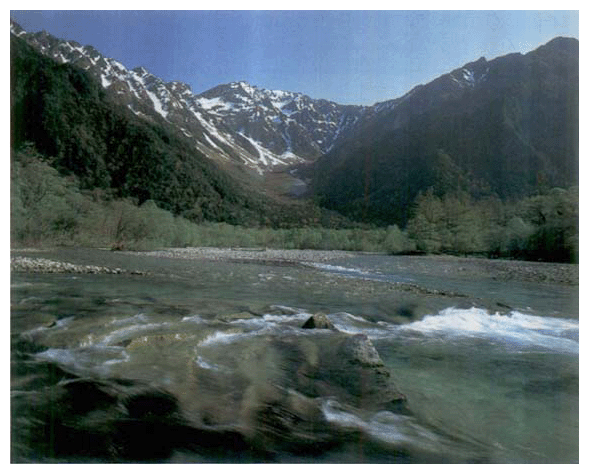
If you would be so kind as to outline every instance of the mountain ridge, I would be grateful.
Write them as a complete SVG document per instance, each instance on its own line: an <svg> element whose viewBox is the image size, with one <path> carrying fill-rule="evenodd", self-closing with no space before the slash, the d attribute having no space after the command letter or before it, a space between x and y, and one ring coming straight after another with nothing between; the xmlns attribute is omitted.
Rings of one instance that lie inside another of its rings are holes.
<svg viewBox="0 0 589 474"><path fill-rule="evenodd" d="M542 187L568 187L578 183L579 137L579 74L578 39L556 38L541 47L524 55L516 53L488 61L482 58L441 76L425 85L414 88L391 109L376 114L356 128L346 139L314 163L307 177L313 181L315 193L322 204L351 218L403 224L407 222L411 205L419 192L433 186L440 195L447 192L466 192L472 196L496 195L501 198L519 198L536 192ZM444 184L440 180L441 174L446 176Z"/></svg>
<svg viewBox="0 0 589 474"><path fill-rule="evenodd" d="M140 206L150 201L161 209L195 222L224 222L237 225L280 227L309 222L321 216L319 210L310 203L282 199L254 186L255 182L199 152L188 138L178 133L169 122L141 119L126 106L117 102L97 81L83 70L68 63L60 64L39 52L14 34L11 38L11 162L19 156L42 161L65 178L82 192L99 199L128 199Z"/></svg>
<svg viewBox="0 0 589 474"><path fill-rule="evenodd" d="M60 63L70 63L85 70L99 80L101 84L118 102L123 104L141 118L156 121L164 120L175 125L180 132L193 140L197 149L216 160L233 162L252 169L259 174L314 160L329 150L343 130L353 126L366 106L344 106L322 99L313 99L301 93L262 89L242 81L217 86L195 95L188 84L181 81L163 81L141 66L129 69L117 60L105 57L92 46L82 46L75 41L58 39L46 32L27 33L11 19L11 33L26 40L31 46ZM245 106L255 97L256 107L249 109ZM280 97L285 100L279 105Z"/></svg>
<svg viewBox="0 0 589 474"><path fill-rule="evenodd" d="M314 198L323 206L355 220L384 224L396 223L403 226L410 216L413 202L419 193L432 186L438 193L465 192L475 197L493 195L503 198L520 197L536 192L540 186L570 186L578 183L578 39L559 37L526 54L514 53L489 60L481 57L423 84L418 85L400 97L368 106L344 105L322 99L312 99L303 93L264 89L242 81L221 84L196 95L188 84L181 81L164 81L140 66L130 70L116 60L103 57L94 47L58 39L45 32L27 33L11 20L11 32L49 58L81 68L95 78L109 97L143 120L175 130L196 150L227 169L260 176L267 181L294 180L299 187L296 194Z"/></svg>

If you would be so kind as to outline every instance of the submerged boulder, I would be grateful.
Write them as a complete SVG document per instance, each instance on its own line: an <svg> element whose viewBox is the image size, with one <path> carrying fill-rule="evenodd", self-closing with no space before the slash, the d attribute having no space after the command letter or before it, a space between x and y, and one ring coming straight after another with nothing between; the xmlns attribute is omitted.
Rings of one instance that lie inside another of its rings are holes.
<svg viewBox="0 0 589 474"><path fill-rule="evenodd" d="M310 317L302 326L303 329L335 329L335 327L329 319L326 314L319 312Z"/></svg>
<svg viewBox="0 0 589 474"><path fill-rule="evenodd" d="M296 391L270 383L263 385L253 385L245 392L241 416L243 431L249 441L255 448L273 452L286 450L291 452L302 451L308 454L318 453L330 446L338 443L337 434L330 427L322 412L320 400L306 396Z"/></svg>
<svg viewBox="0 0 589 474"><path fill-rule="evenodd" d="M391 373L382 360L376 349L368 337L363 334L352 335L338 334L321 344L320 355L320 362L314 367L308 367L305 372L310 383L309 390L317 396L326 397L334 396L340 401L361 409L378 410L406 411L406 398L395 386Z"/></svg>
<svg viewBox="0 0 589 474"><path fill-rule="evenodd" d="M13 427L22 434L15 437L14 459L56 459L72 457L113 461L167 460L178 451L194 451L204 456L227 455L228 450L240 458L253 461L282 452L318 455L350 438L350 425L341 426L330 418L328 405L333 402L344 412L355 413L362 419L384 410L399 412L404 410L406 399L394 385L392 375L369 338L362 334L352 335L337 331L285 331L278 335L257 331L251 338L240 327L228 328L219 336L216 327L207 327L198 338L171 333L149 334L128 340L121 338L129 355L128 364L142 360L133 370L118 374L119 363L110 372L92 376L84 371L66 376L54 366L42 361L36 363L39 367L38 394L23 387L13 399ZM326 316L319 313L313 316L315 327L334 327ZM38 352L37 346L21 344L21 352ZM167 369L171 367L182 368L174 378Z"/></svg>
<svg viewBox="0 0 589 474"><path fill-rule="evenodd" d="M389 370L384 364L372 342L364 334L350 335L336 332L306 337L270 337L258 341L254 357L250 357L243 375L249 379L255 393L267 393L269 387L280 387L285 390L290 390L310 399L322 399L334 397L341 402L360 409L379 410L406 411L406 397L396 388Z"/></svg>
<svg viewBox="0 0 589 474"><path fill-rule="evenodd" d="M373 407L399 412L407 412L406 398L395 386L390 372L383 362L375 347L367 336L362 333L347 337L337 348L336 357L340 362L337 366L331 368L330 377L347 388L347 392L355 399L357 407Z"/></svg>

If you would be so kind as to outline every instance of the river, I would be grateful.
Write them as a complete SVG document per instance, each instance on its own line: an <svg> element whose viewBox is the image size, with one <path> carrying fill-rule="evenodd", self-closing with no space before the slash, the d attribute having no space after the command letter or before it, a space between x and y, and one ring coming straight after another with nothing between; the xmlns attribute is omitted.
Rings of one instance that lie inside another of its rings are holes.
<svg viewBox="0 0 589 474"><path fill-rule="evenodd" d="M433 463L577 463L579 459L579 314L578 267L471 259L347 254L328 258L266 259L262 250L251 258L189 258L190 254L138 253L80 249L57 249L45 251L14 251L11 255L125 269L119 274L11 272L11 450L13 462L132 462ZM326 315L332 328L302 329L303 324L318 311Z"/></svg>

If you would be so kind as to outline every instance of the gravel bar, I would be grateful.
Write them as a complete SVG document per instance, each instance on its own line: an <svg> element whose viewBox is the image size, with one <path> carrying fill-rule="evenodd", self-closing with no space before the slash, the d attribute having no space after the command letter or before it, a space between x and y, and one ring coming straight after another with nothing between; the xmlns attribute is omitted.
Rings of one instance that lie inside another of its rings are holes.
<svg viewBox="0 0 589 474"><path fill-rule="evenodd" d="M41 258L36 258L13 256L11 259L11 272L39 273L56 273L79 274L112 274L135 273L137 272L129 272L120 268L111 268L102 266L90 265L79 265L66 262L62 262Z"/></svg>
<svg viewBox="0 0 589 474"><path fill-rule="evenodd" d="M244 261L278 263L325 262L333 260L356 256L358 253L342 251L298 250L228 248L198 247L200 248L176 248L146 252L125 252L128 253L146 255L154 257L188 259L220 260L227 261Z"/></svg>

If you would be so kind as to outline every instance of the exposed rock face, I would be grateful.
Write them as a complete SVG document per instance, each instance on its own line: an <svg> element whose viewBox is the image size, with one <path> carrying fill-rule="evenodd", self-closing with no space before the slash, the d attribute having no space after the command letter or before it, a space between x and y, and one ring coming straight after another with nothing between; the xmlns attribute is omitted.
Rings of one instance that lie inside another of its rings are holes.
<svg viewBox="0 0 589 474"><path fill-rule="evenodd" d="M334 325L324 313L317 313L312 316L303 324L302 329L335 329Z"/></svg>
<svg viewBox="0 0 589 474"><path fill-rule="evenodd" d="M351 364L358 364L365 367L377 367L384 366L383 362L374 346L365 334L357 334L347 339L340 345L339 352L343 360L344 360Z"/></svg>
<svg viewBox="0 0 589 474"><path fill-rule="evenodd" d="M337 358L341 361L341 365L333 370L333 374L355 399L356 404L363 407L376 406L395 411L406 411L406 398L395 387L392 381L390 372L384 364L372 342L363 334L357 334L342 341L337 350Z"/></svg>
<svg viewBox="0 0 589 474"><path fill-rule="evenodd" d="M406 397L395 388L391 375L370 340L364 335L360 334L352 336L342 334L325 341L321 346L319 363L315 366L306 368L305 374L312 383L308 388L310 393L324 397L335 396L340 400L353 406L373 410L387 409L391 410L404 409Z"/></svg>

